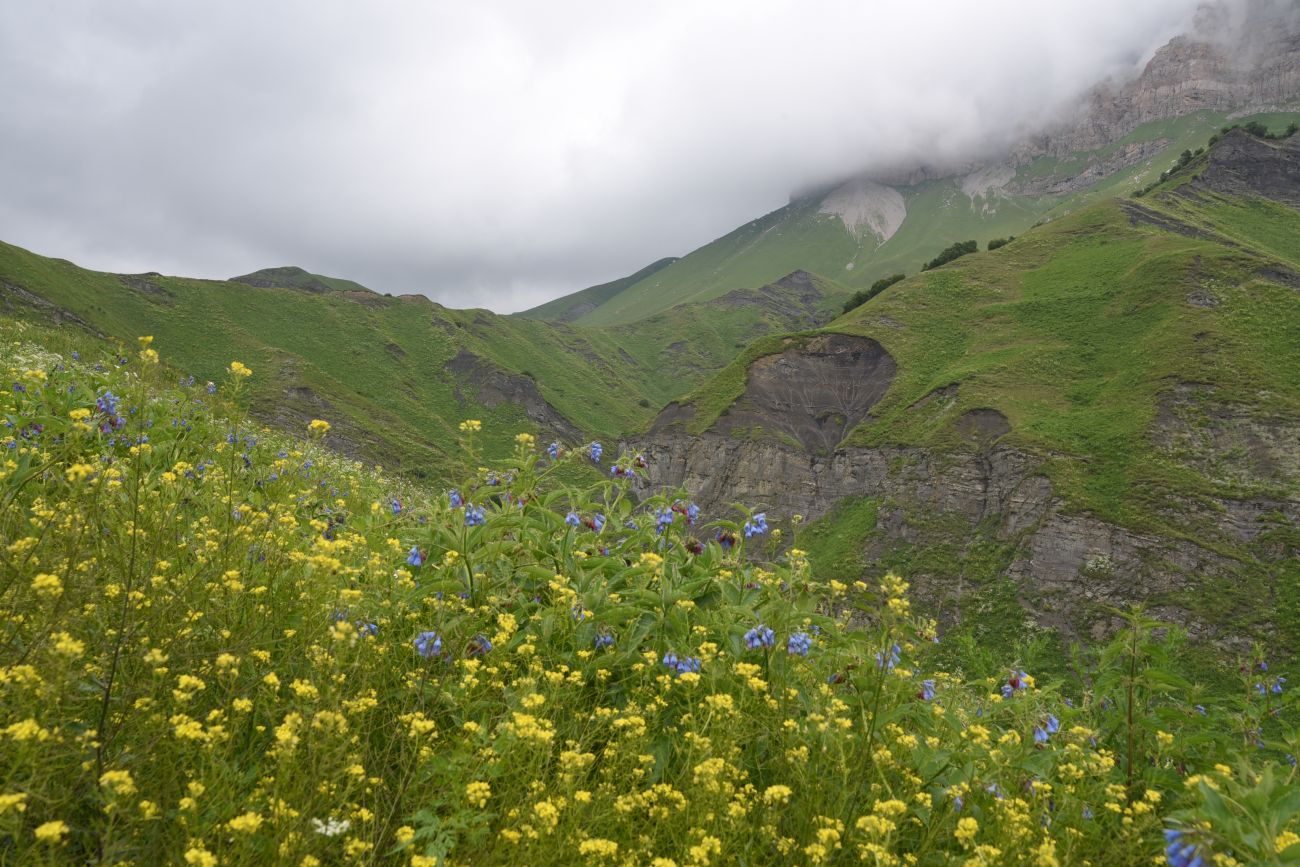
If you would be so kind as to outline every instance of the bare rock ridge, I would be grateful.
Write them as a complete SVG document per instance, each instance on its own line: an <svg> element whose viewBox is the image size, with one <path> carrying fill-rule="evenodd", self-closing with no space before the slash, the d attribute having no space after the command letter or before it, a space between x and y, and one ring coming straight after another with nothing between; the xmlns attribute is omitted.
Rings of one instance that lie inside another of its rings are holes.
<svg viewBox="0 0 1300 867"><path fill-rule="evenodd" d="M847 432L857 425L886 392L896 372L896 364L880 344L872 339L840 334L822 334L805 345L761 358L750 366L745 392L717 420L713 429L722 436L740 432L773 432L791 438L809 452L826 453L838 446Z"/></svg>
<svg viewBox="0 0 1300 867"><path fill-rule="evenodd" d="M1112 143L1146 122L1179 117L1201 110L1224 111L1268 110L1292 103L1300 96L1300 18L1294 5L1267 0L1249 0L1232 11L1223 3L1204 6L1194 32L1176 37L1156 51L1137 77L1127 82L1105 82L1087 95L1080 120L1069 122L1026 140L1015 154L1020 163L1039 155L1062 156L1075 151L1090 150Z"/></svg>
<svg viewBox="0 0 1300 867"><path fill-rule="evenodd" d="M1207 166L1194 181L1181 189L1186 194L1202 191L1267 198L1300 209L1300 135L1294 135L1279 142L1261 140L1242 131L1234 131L1223 138L1206 156Z"/></svg>
<svg viewBox="0 0 1300 867"><path fill-rule="evenodd" d="M1300 5L1284 0L1248 0L1231 4L1221 1L1204 4L1192 31L1166 42L1132 78L1104 81L1082 96L1065 119L1025 136L1004 158L990 163L904 164L878 169L822 192L821 211L840 215L851 234L873 233L883 243L899 226L903 200L892 187L909 187L930 180L959 177L963 191L973 200L988 192L1027 196L1069 194L1150 158L1169 144L1165 138L1114 145L1143 124L1182 117L1200 111L1239 114L1293 108L1300 99ZM1082 169L1063 177L1051 174L1013 179L1015 169L1041 156L1064 158L1097 150Z"/></svg>

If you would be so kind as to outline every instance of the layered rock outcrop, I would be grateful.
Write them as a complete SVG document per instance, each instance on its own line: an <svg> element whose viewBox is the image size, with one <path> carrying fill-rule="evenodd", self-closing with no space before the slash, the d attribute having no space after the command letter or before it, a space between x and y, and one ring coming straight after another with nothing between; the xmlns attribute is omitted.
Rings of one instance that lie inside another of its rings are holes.
<svg viewBox="0 0 1300 867"><path fill-rule="evenodd" d="M870 561L897 546L965 546L984 538L1010 552L1005 575L1019 586L1021 602L1031 619L1069 638L1103 638L1116 624L1106 610L1146 602L1159 617L1184 624L1194 636L1229 643L1247 641L1243 636L1195 614L1185 601L1208 586L1238 584L1244 565L1237 552L1250 551L1260 564L1286 556L1287 548L1261 544L1279 526L1300 526L1300 498L1259 497L1175 505L1157 517L1163 531L1142 531L1071 510L1054 489L1044 470L1045 458L1003 443L1012 426L1003 414L991 408L972 408L950 420L961 441L955 448L845 447L842 439L887 391L897 369L894 360L872 339L830 333L754 361L744 391L706 432L691 435L692 406L668 406L645 439L634 443L652 466L653 481L642 481L642 495L664 488L683 488L707 513L722 514L733 501L766 507L772 520L821 517L846 497L867 497L878 503L877 524L863 554ZM1159 450L1204 474L1231 482L1296 490L1300 485L1300 420L1265 417L1188 383L1166 393L1150 438ZM943 598L963 592L950 575L919 574L917 582L937 611L944 611ZM918 405L955 399L956 387L934 392Z"/></svg>

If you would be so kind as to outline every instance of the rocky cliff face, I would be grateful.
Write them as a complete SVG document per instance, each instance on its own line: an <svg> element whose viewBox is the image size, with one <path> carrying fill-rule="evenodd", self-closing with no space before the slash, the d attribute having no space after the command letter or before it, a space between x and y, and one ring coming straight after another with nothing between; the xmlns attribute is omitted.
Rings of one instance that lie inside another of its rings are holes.
<svg viewBox="0 0 1300 867"><path fill-rule="evenodd" d="M971 419L968 448L950 452L900 448L845 448L821 456L787 443L709 433L699 436L667 432L638 443L653 470L653 487L684 487L707 512L720 513L733 501L767 505L772 518L783 521L796 514L815 520L845 497L870 497L879 503L877 528L863 554L873 560L900 546L967 545L984 538L1011 551L1007 575L1017 584L1022 605L1035 621L1069 638L1103 638L1115 625L1102 607L1146 603L1157 616L1185 625L1195 637L1236 643L1245 639L1197 617L1185 604L1185 596L1238 585L1244 565L1238 558L1221 553L1225 547L1255 549L1263 562L1285 553L1263 543L1277 523L1300 524L1300 501L1267 499L1220 500L1202 511L1179 516L1187 531L1178 535L1144 533L1068 510L1042 471L1042 459L996 443L998 424L988 425L987 414L983 423ZM1293 468L1300 456L1300 422L1252 420L1249 431L1228 423L1207 434L1190 434L1181 427L1171 403L1168 428L1158 434L1173 452L1189 435L1202 437L1200 460L1213 461L1219 445L1233 452L1240 437L1251 439L1259 460L1270 466ZM959 595L979 590L961 585L960 576L922 573L914 577L934 609L943 612Z"/></svg>
<svg viewBox="0 0 1300 867"><path fill-rule="evenodd" d="M1015 162L1024 162L1039 155L1062 156L1073 152L1096 149L1115 141L1145 123L1187 115L1197 111L1247 112L1286 107L1300 98L1300 25L1294 5L1255 0L1239 6L1235 17L1222 5L1205 7L1193 33L1177 37L1159 49L1136 77L1126 82L1107 81L1090 93L1076 113L1077 118L1026 140L1014 153Z"/></svg>

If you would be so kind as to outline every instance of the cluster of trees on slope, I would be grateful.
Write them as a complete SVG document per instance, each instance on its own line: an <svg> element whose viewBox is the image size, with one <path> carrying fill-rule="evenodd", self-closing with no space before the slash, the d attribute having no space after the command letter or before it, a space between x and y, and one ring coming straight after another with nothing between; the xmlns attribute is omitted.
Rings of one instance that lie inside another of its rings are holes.
<svg viewBox="0 0 1300 867"><path fill-rule="evenodd" d="M847 313L866 303L889 287L905 279L905 273L898 273L875 281L868 289L860 290L845 302L842 313ZM931 270L969 253L976 252L979 247L974 239L953 244L923 266L922 271ZM992 251L1004 246L1014 240L1015 236L991 239L987 245L987 250Z"/></svg>

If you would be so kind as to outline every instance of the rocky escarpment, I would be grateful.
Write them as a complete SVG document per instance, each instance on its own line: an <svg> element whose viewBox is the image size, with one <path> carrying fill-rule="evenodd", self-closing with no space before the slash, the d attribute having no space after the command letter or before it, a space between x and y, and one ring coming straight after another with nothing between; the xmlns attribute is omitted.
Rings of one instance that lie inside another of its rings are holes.
<svg viewBox="0 0 1300 867"><path fill-rule="evenodd" d="M1102 607L1146 603L1159 616L1185 625L1194 637L1239 641L1242 637L1199 617L1187 600L1211 587L1239 587L1244 564L1236 557L1222 553L1224 546L1249 546L1279 524L1300 524L1300 503L1293 500L1260 498L1217 502L1206 513L1187 518L1197 524L1197 536L1142 532L1068 510L1044 474L1042 459L1016 449L986 442L984 447L945 453L906 448L849 448L818 456L776 441L757 441L710 433L695 437L681 433L662 435L638 444L653 469L654 487L683 488L708 511L717 514L736 501L768 507L771 518L783 521L796 514L817 519L845 497L868 497L879 503L876 527L863 553L866 561L885 559L890 552L955 544L960 550L984 540L1007 550L1006 574L1017 584L1020 601L1033 620L1068 637L1104 637L1116 625ZM963 593L979 592L977 587L962 587L959 575L921 572L914 577L936 611L943 612ZM1260 552L1263 559L1287 557L1284 549Z"/></svg>
<svg viewBox="0 0 1300 867"><path fill-rule="evenodd" d="M1203 110L1226 112L1274 109L1294 103L1300 96L1300 18L1294 5L1260 0L1251 0L1231 7L1222 3L1204 8L1193 33L1174 38L1157 51L1134 80L1103 83L1089 94L1077 120L1057 126L1025 141L1017 151L1017 161L1023 162L1040 155L1058 156L1098 148L1117 140L1146 122L1179 117Z"/></svg>
<svg viewBox="0 0 1300 867"><path fill-rule="evenodd" d="M1206 165L1193 182L1179 189L1186 195L1204 191L1233 195L1243 195L1264 197L1300 209L1300 135L1293 135L1278 142L1260 139L1238 129L1227 134L1206 155Z"/></svg>
<svg viewBox="0 0 1300 867"><path fill-rule="evenodd" d="M1108 609L1144 602L1159 616L1185 625L1197 637L1231 643L1246 640L1229 626L1231 615L1202 616L1206 588L1237 588L1268 580L1272 567L1294 553L1291 544L1275 541L1277 527L1300 525L1300 501L1283 496L1211 501L1194 508L1183 504L1163 515L1164 531L1134 529L1070 510L1045 473L1045 457L1004 444L1012 425L994 408L951 409L950 421L961 445L941 451L921 448L840 446L845 426L824 424L826 409L853 394L851 419L863 419L894 377L894 361L872 340L825 334L825 340L762 358L753 363L744 394L703 434L691 435L692 406L667 407L649 436L637 443L652 468L653 484L643 482L643 495L663 487L685 489L709 514L722 514L733 501L767 508L770 518L783 522L796 514L816 520L847 497L868 498L877 505L876 527L864 544L864 562L897 562L901 552L988 546L1003 553L1002 573L1016 585L1019 602L1032 620L1069 638L1106 636L1116 625ZM1166 395L1153 439L1158 449L1191 467L1208 472L1216 454L1247 452L1222 470L1233 481L1259 483L1263 473L1277 487L1300 486L1300 422L1244 416L1241 409L1219 404L1208 426L1192 416L1214 401L1191 386L1177 386ZM934 611L951 618L962 596L982 590L963 581L963 573L921 569L912 577ZM955 405L956 386L926 397Z"/></svg>
<svg viewBox="0 0 1300 867"><path fill-rule="evenodd" d="M714 424L714 430L723 436L744 431L773 433L789 438L810 452L823 453L836 448L846 433L862 421L887 390L897 369L894 361L876 340L841 334L827 334L816 337L803 346L758 359L750 367L745 391Z"/></svg>

